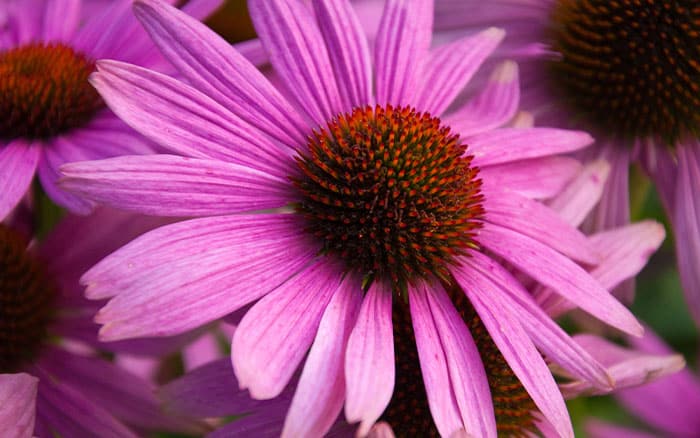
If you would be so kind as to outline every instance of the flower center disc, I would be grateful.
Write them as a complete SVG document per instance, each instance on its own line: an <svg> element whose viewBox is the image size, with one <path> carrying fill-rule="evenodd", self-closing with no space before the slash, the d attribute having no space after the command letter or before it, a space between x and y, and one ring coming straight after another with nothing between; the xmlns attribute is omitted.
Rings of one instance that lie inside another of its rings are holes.
<svg viewBox="0 0 700 438"><path fill-rule="evenodd" d="M18 138L45 139L83 125L104 105L97 91L88 83L88 77L94 68L94 64L83 56L72 49L60 44L45 45L40 43L35 43L0 52L0 133L0 139L9 140Z"/></svg>
<svg viewBox="0 0 700 438"><path fill-rule="evenodd" d="M0 374L17 372L22 365L34 357L46 336L46 329L51 316L53 291L41 265L26 253L26 242L7 227L0 223Z"/></svg>
<svg viewBox="0 0 700 438"><path fill-rule="evenodd" d="M459 143L459 137L441 124L439 119L407 107L399 108L377 106L358 108L349 114L342 114L310 138L307 154L300 154L297 160L302 175L291 178L302 195L297 209L308 220L308 231L323 241L322 253L340 257L351 271L359 272L365 279L384 278L391 280L395 290L401 292L412 279L429 276L446 277L448 265L456 263L455 257L476 246L474 235L483 214L478 169L471 166L472 156L465 156L466 146Z"/></svg>
<svg viewBox="0 0 700 438"><path fill-rule="evenodd" d="M672 143L687 135L697 136L700 132L700 4L694 0L558 0L554 9L550 30L554 48L563 55L563 59L550 63L554 82L574 111L595 129L629 139L653 136Z"/></svg>

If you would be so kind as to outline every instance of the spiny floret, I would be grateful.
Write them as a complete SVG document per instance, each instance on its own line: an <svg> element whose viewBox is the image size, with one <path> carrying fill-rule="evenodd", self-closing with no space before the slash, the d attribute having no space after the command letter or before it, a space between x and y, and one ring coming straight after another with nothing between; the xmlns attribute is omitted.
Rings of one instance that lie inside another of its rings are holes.
<svg viewBox="0 0 700 438"><path fill-rule="evenodd" d="M0 139L11 140L18 138L35 139L46 139L81 126L88 122L104 104L96 91L88 82L88 76L94 69L94 63L81 54L62 44L33 43L5 51L0 53L0 133Z"/></svg>
<svg viewBox="0 0 700 438"><path fill-rule="evenodd" d="M580 117L589 124L588 128L608 135L611 133L626 139L656 137L671 144L687 136L698 136L700 132L700 4L694 0L558 0L552 16L550 31L554 49L562 54L562 60L550 62L552 78L563 98Z"/></svg>
<svg viewBox="0 0 700 438"><path fill-rule="evenodd" d="M297 210L306 217L309 231L322 242L322 252L340 257L350 271L355 271L369 279L380 278L392 281L397 291L402 292L410 281L431 276L445 277L448 265L455 263L455 257L476 246L474 235L483 214L478 169L471 166L472 156L465 156L466 146L459 143L459 138L436 118L409 108L377 107L356 108L351 114L342 114L310 138L307 153L301 153L296 161L302 174L291 178L302 195Z"/></svg>
<svg viewBox="0 0 700 438"><path fill-rule="evenodd" d="M51 315L54 292L41 264L26 253L26 242L15 232L0 223L0 373L8 373L17 372L24 363L32 359L37 352L46 336L46 331Z"/></svg>

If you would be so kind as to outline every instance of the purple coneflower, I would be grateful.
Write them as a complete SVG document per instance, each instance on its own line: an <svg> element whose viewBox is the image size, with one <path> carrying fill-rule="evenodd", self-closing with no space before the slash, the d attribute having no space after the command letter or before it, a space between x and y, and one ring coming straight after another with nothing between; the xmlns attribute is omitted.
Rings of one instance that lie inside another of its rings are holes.
<svg viewBox="0 0 700 438"><path fill-rule="evenodd" d="M597 421L590 421L587 426L587 431L592 438L646 438L667 437L690 438L697 437L700 430L700 380L696 374L687 369L637 388L626 389L616 394L617 400L636 417L650 426L654 433L646 432L636 429L613 425ZM671 349L648 329L643 339L630 339L631 344L639 351L655 355L672 353ZM614 352L614 346L603 347Z"/></svg>
<svg viewBox="0 0 700 438"><path fill-rule="evenodd" d="M506 267L513 267L555 290L592 315L624 331L639 335L642 326L576 262L594 265L599 259L583 235L534 198L555 195L578 169L576 161L554 155L580 149L593 141L586 133L543 128L500 128L515 115L519 90L515 63L502 63L476 97L452 112L446 109L504 35L494 28L430 51L433 1L387 1L372 56L357 18L348 1L313 1L311 7L296 1L262 0L248 3L256 29L268 52L280 89L207 27L158 1L136 1L135 12L162 51L188 83L126 63L101 60L91 80L112 110L143 135L179 154L126 157L64 166L64 187L99 202L156 215L207 216L151 231L103 260L83 276L89 298L113 298L97 315L103 340L181 333L250 305L232 340L233 366L239 382L256 400L278 397L306 357L282 434L290 436L317 436L328 430L343 405L348 423L361 422L358 433L364 436L379 418L408 433L450 435L461 432L481 437L533 429L537 410L563 436L573 435L563 398L537 346L552 361L602 388L611 385L603 367L576 344L544 313Z"/></svg>
<svg viewBox="0 0 700 438"><path fill-rule="evenodd" d="M2 435L11 437L94 436L133 437L138 436L128 425L138 430L162 429L176 431L196 432L202 430L194 423L182 418L168 419L161 413L153 384L121 369L96 354L107 347L96 340L97 327L91 320L98 306L84 298L78 279L85 269L109 252L163 220L137 218L113 211L99 211L89 217L68 217L42 243L29 245L25 239L10 226L0 223L0 428Z"/></svg>
<svg viewBox="0 0 700 438"><path fill-rule="evenodd" d="M477 29L486 22L504 27L508 34L505 53L521 62L524 107L535 112L539 121L556 126L587 129L597 139L596 153L612 162L612 174L594 221L599 229L629 222L628 168L632 161L639 160L655 183L676 235L676 252L682 285L695 320L700 324L700 202L697 193L700 186L700 7L692 0L635 1L519 0L493 0L486 4L472 0L438 0L436 10L437 25L444 29Z"/></svg>
<svg viewBox="0 0 700 438"><path fill-rule="evenodd" d="M91 204L56 187L59 166L67 162L153 152L151 148L143 138L125 125L110 111L87 80L98 58L114 58L154 68L163 61L131 13L131 0L112 1L92 17L81 13L82 0L49 0L28 2L24 0L0 0L0 148L0 221L8 214L25 194L36 172L45 191L53 201L77 213L87 213ZM204 17L217 6L220 0L194 0L185 9L196 17Z"/></svg>

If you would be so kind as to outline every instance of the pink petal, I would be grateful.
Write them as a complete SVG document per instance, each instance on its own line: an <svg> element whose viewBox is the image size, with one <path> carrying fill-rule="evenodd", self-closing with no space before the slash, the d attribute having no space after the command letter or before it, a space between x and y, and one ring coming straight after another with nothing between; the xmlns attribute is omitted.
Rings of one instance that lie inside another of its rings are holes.
<svg viewBox="0 0 700 438"><path fill-rule="evenodd" d="M37 421L37 430L40 424L51 432L51 436L77 437L90 436L113 437L136 438L136 435L104 408L85 397L81 392L57 379L38 367L33 367L32 371L40 380L36 403Z"/></svg>
<svg viewBox="0 0 700 438"><path fill-rule="evenodd" d="M349 335L355 323L362 299L361 283L351 280L345 281L331 299L322 317L315 339L308 356L287 416L281 437L324 436L340 413L345 397L345 378L344 373L345 351Z"/></svg>
<svg viewBox="0 0 700 438"><path fill-rule="evenodd" d="M117 208L146 214L162 216L206 216L278 208L288 203L291 196L288 182L259 171L232 163L167 155L125 156L103 160L73 163L65 165L60 169L64 175L61 187L88 199Z"/></svg>
<svg viewBox="0 0 700 438"><path fill-rule="evenodd" d="M610 163L610 174L598 206L597 206L593 220L593 231L604 230L629 224L630 220L629 187L629 169L631 161L630 151L626 148L622 147L618 144L610 144L604 146L601 155L604 158Z"/></svg>
<svg viewBox="0 0 700 438"><path fill-rule="evenodd" d="M384 422L378 422L373 426L369 432L368 438L396 438L391 427L388 423Z"/></svg>
<svg viewBox="0 0 700 438"><path fill-rule="evenodd" d="M37 144L33 145L21 140L16 140L7 144L0 144L0 187L0 221L4 219L14 208L26 193L33 179L35 171L41 155L41 145Z"/></svg>
<svg viewBox="0 0 700 438"><path fill-rule="evenodd" d="M392 322L392 291L388 285L374 282L365 295L356 324L349 337L345 361L345 370L347 390L345 413L348 423L361 422L357 434L362 437L367 434L374 423L380 416L390 401L393 391L395 380L394 350Z"/></svg>
<svg viewBox="0 0 700 438"><path fill-rule="evenodd" d="M527 197L537 199L547 199L559 194L562 190L581 170L581 164L576 160L571 158L558 156L539 158L517 161L499 165L482 167L479 173L485 190L497 188L506 188Z"/></svg>
<svg viewBox="0 0 700 438"><path fill-rule="evenodd" d="M466 325L443 289L435 288L431 291L426 291L426 295L447 361L452 389L460 411L464 429L468 435L483 437L496 437L496 426L492 400L487 378L479 352Z"/></svg>
<svg viewBox="0 0 700 438"><path fill-rule="evenodd" d="M57 183L61 175L58 170L59 166L74 159L80 160L85 159L85 151L73 143L71 136L62 136L52 139L51 144L46 146L43 152L43 159L38 163L37 173L43 189L51 199L55 203L67 209L75 214L89 214L92 210L94 206L92 202L87 201L58 187Z"/></svg>
<svg viewBox="0 0 700 438"><path fill-rule="evenodd" d="M698 144L687 146L679 146L678 151L678 175L675 198L675 208L672 214L674 231L676 238L676 252L681 282L690 311L696 322L700 325L700 202L698 198L698 187L700 187L700 154L697 150Z"/></svg>
<svg viewBox="0 0 700 438"><path fill-rule="evenodd" d="M586 164L577 177L556 197L551 200L548 204L554 210L565 220L573 226L578 227L582 223L589 213L599 200L602 194L609 173L610 167L606 161L599 160Z"/></svg>
<svg viewBox="0 0 700 438"><path fill-rule="evenodd" d="M480 253L474 252L470 257L462 259L463 267L455 270L455 274L464 288L469 287L474 287L481 290L497 290L504 305L508 307L513 314L517 314L524 329L542 352L551 360L573 375L597 387L609 389L612 385L610 377L602 365L575 342L536 304L527 290L504 268L492 259Z"/></svg>
<svg viewBox="0 0 700 438"><path fill-rule="evenodd" d="M116 295L96 316L96 321L105 324L101 331L102 339L115 340L131 337L162 336L178 334L219 318L270 292L304 267L315 255L317 249L309 247L304 236L300 234L300 225L292 215L276 215L256 214L197 219L166 226L145 234L103 260L84 275L82 281L87 285L86 296L98 299Z"/></svg>
<svg viewBox="0 0 700 438"><path fill-rule="evenodd" d="M477 71L502 40L505 34L503 30L495 28L490 28L475 35L471 35L440 47L432 51L425 61L423 73L415 105L419 110L428 112L436 116L441 115L463 89ZM515 73L506 78L503 82L511 81L515 75L517 84L517 68ZM458 132L462 131L453 126Z"/></svg>
<svg viewBox="0 0 700 438"><path fill-rule="evenodd" d="M493 340L516 376L547 420L552 424L562 437L573 437L573 430L566 406L549 369L520 324L516 315L512 313L508 307L503 304L500 294L488 289L464 288L471 302L487 329ZM465 281L463 276L459 281Z"/></svg>
<svg viewBox="0 0 700 438"><path fill-rule="evenodd" d="M649 259L660 246L665 237L665 229L660 223L648 220L596 234L590 237L590 241L602 258L601 263L591 271L591 275L599 281L606 289L611 290L624 280L631 278L638 274L647 263Z"/></svg>
<svg viewBox="0 0 700 438"><path fill-rule="evenodd" d="M572 131L549 128L532 128L528 129L510 128L502 128L464 138L464 142L468 145L467 154L475 156L474 164L480 166L499 164L530 158L540 157L574 151L586 147L592 143L593 139L589 134L578 131Z"/></svg>
<svg viewBox="0 0 700 438"><path fill-rule="evenodd" d="M42 366L49 370L53 378L79 391L81 395L103 409L107 410L110 414L133 427L149 430L165 430L176 432L202 433L204 429L202 424L188 414L172 417L166 416L161 410L160 402L155 398L156 386L150 382L127 371L104 359L74 354L57 348L48 350L42 362Z"/></svg>
<svg viewBox="0 0 700 438"><path fill-rule="evenodd" d="M590 438L659 438L657 435L632 429L626 427L616 426L596 420L589 420L585 426L585 430Z"/></svg>
<svg viewBox="0 0 700 438"><path fill-rule="evenodd" d="M479 172L484 190L503 189L511 190L529 198L538 199L546 199L554 196L561 192L568 182L572 180L581 169L581 164L573 158L555 156L536 158L528 160L515 161L508 163L482 167Z"/></svg>
<svg viewBox="0 0 700 438"><path fill-rule="evenodd" d="M463 423L450 378L445 352L441 344L439 332L435 324L428 300L428 295L433 292L426 290L425 285L421 285L409 291L409 299L411 316L423 380L432 417L439 432L443 436L448 436L454 431L463 427Z"/></svg>
<svg viewBox="0 0 700 438"><path fill-rule="evenodd" d="M38 379L26 373L20 373L18 374L0 374L0 428L12 438L27 438L33 436L35 421L35 404L37 392Z"/></svg>
<svg viewBox="0 0 700 438"><path fill-rule="evenodd" d="M246 314L234 334L232 346L232 358L234 369L241 388L248 388L253 398L260 399L274 398L283 390L313 341L321 319L332 296L337 293L340 287L342 273L330 265L322 262L317 262L280 286L257 302Z"/></svg>
<svg viewBox="0 0 700 438"><path fill-rule="evenodd" d="M376 66L376 89L377 103L381 105L389 104L396 105L411 105L415 103L415 96L417 92L419 78L417 73L428 51L431 37L432 26L433 0L387 0L376 39L374 58Z"/></svg>
<svg viewBox="0 0 700 438"><path fill-rule="evenodd" d="M161 387L158 392L159 398L162 402L164 410L172 415L191 415L197 417L219 417L233 415L259 408L266 401L259 401L251 399L247 391L240 389L232 367L231 360L227 357L207 364L197 368Z"/></svg>
<svg viewBox="0 0 700 438"><path fill-rule="evenodd" d="M486 222L480 232L479 241L486 247L515 265L541 283L555 289L558 293L595 317L608 324L628 333L639 336L644 330L631 313L583 269L549 247L519 233Z"/></svg>
<svg viewBox="0 0 700 438"><path fill-rule="evenodd" d="M454 113L450 114L443 119L455 131L466 137L494 129L505 124L514 117L518 108L520 97L520 88L517 63L511 61L505 61L495 68L488 81L477 95Z"/></svg>
<svg viewBox="0 0 700 438"><path fill-rule="evenodd" d="M647 384L670 374L676 373L686 365L682 355L674 354L655 355L623 348L604 339L591 335L577 335L574 340L604 364L614 383L615 392L624 388ZM604 389L592 388L589 382L583 381L578 381L562 385L562 392L568 399L582 395L594 395L610 393L611 389Z"/></svg>
<svg viewBox="0 0 700 438"><path fill-rule="evenodd" d="M554 211L538 202L511 192L496 189L495 191L483 190L485 198L484 205L486 212L485 221L505 227L536 240L556 250L574 260L592 265L600 262L600 256L593 246L581 232L561 219Z"/></svg>
<svg viewBox="0 0 700 438"><path fill-rule="evenodd" d="M296 111L254 65L249 62L235 49L205 25L191 18L187 14L160 2L149 0L135 1L134 12L165 56L190 83L253 126L282 143L291 147L303 145L309 129Z"/></svg>
<svg viewBox="0 0 700 438"><path fill-rule="evenodd" d="M98 72L91 75L91 82L98 90L111 109L129 125L163 147L181 154L199 158L209 158L238 163L276 175L285 177L289 174L290 156L267 137L254 129L246 122L215 101L190 86L162 74L117 61L99 61Z"/></svg>
<svg viewBox="0 0 700 438"><path fill-rule="evenodd" d="M280 0L251 0L248 5L255 28L268 53L276 73L280 75L298 104L317 125L323 126L339 113L349 111L342 103L327 50L322 36L307 7L300 2L288 2Z"/></svg>
<svg viewBox="0 0 700 438"><path fill-rule="evenodd" d="M328 48L328 52L344 107L347 111L353 108L367 105L372 103L372 68L367 37L353 8L348 0L322 0L313 2L313 6L320 29Z"/></svg>
<svg viewBox="0 0 700 438"><path fill-rule="evenodd" d="M44 5L44 14L43 18L41 39L46 42L51 42L58 41L69 42L78 26L81 15L81 0L47 0Z"/></svg>

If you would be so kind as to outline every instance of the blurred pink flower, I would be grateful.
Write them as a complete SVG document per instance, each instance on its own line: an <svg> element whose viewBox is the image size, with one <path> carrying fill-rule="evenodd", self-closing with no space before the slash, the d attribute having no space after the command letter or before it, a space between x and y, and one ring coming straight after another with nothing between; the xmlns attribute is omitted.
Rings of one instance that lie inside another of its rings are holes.
<svg viewBox="0 0 700 438"><path fill-rule="evenodd" d="M67 162L153 152L152 145L122 122L110 111L87 80L96 60L102 58L118 59L153 68L165 66L162 59L130 11L131 0L116 0L102 5L100 12L90 8L91 15L82 14L83 0L0 0L0 138L0 220L4 219L25 194L36 173L45 191L54 202L76 213L88 213L91 204L56 187L59 166ZM221 0L193 0L183 9L202 19L218 6Z"/></svg>
<svg viewBox="0 0 700 438"><path fill-rule="evenodd" d="M538 122L554 126L589 130L596 139L596 146L586 154L591 158L606 158L611 164L611 173L604 195L590 223L598 230L625 224L630 220L629 189L629 166L637 160L653 180L666 210L675 234L676 252L681 281L692 315L700 326L700 198L697 194L700 188L700 12L695 1L628 2L553 0L436 0L436 24L443 38L453 39L465 33L473 33L486 23L505 28L507 36L497 56L517 60L521 68L523 108L533 112ZM633 283L626 283L619 292L629 298L633 291Z"/></svg>

